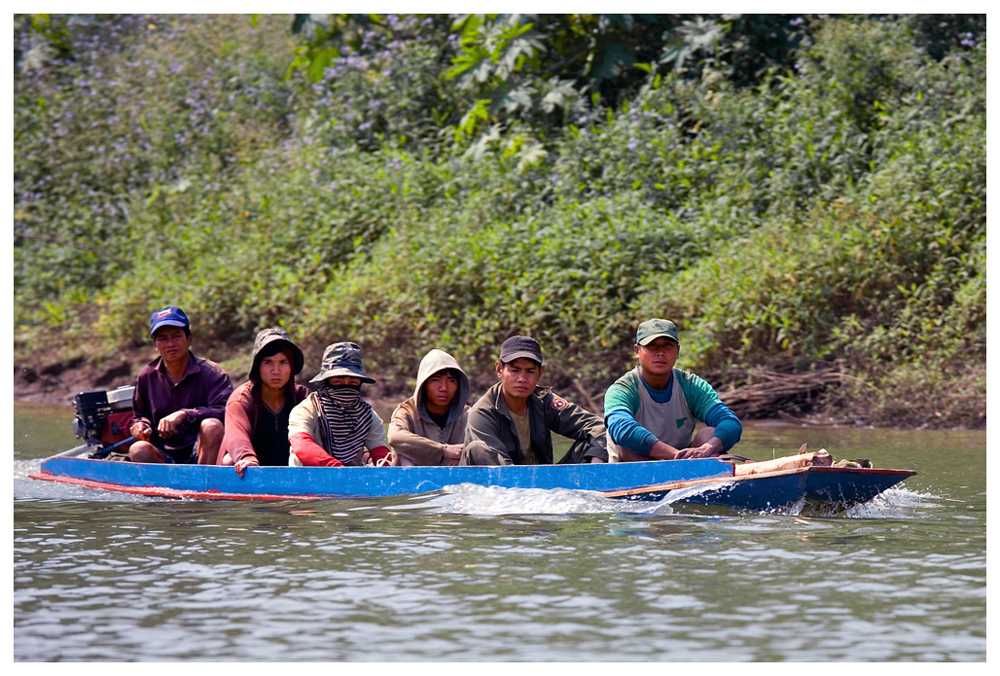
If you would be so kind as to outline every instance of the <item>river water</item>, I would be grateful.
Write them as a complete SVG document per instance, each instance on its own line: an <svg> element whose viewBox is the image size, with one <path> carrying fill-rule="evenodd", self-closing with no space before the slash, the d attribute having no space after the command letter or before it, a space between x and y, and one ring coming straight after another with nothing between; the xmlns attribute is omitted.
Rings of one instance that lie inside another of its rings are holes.
<svg viewBox="0 0 1000 676"><path fill-rule="evenodd" d="M736 452L760 460L795 452L801 443L828 450L837 458L868 457L879 467L915 469L920 473L868 504L838 515L759 514L607 500L585 492L488 489L464 486L418 497L335 501L221 502L156 499L31 480L42 458L73 445L70 409L14 405L13 512L13 654L15 661L380 661L384 662L919 661L985 661L987 656L986 433L820 428L750 423Z"/></svg>

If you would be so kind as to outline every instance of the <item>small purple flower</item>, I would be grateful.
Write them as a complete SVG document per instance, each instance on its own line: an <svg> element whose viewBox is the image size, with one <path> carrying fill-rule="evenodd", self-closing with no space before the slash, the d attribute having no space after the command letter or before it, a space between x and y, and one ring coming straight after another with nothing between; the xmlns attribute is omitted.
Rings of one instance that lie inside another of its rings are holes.
<svg viewBox="0 0 1000 676"><path fill-rule="evenodd" d="M791 26L796 27L800 26L804 24L804 20L801 16L791 20L789 23Z"/></svg>
<svg viewBox="0 0 1000 676"><path fill-rule="evenodd" d="M626 148L630 151L634 151L637 147L638 143L637 139L633 138L631 138L627 144Z"/></svg>

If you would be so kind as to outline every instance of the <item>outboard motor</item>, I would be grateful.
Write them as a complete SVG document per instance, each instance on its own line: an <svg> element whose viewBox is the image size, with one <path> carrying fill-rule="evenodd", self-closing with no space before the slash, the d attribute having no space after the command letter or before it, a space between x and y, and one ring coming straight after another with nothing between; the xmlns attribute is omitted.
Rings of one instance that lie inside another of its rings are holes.
<svg viewBox="0 0 1000 676"><path fill-rule="evenodd" d="M125 444L117 445L129 438L128 424L132 417L132 397L134 386L124 386L111 391L97 390L82 392L75 397L76 416L73 422L73 431L76 436L85 440L87 445L106 449L114 445L118 449L125 450Z"/></svg>

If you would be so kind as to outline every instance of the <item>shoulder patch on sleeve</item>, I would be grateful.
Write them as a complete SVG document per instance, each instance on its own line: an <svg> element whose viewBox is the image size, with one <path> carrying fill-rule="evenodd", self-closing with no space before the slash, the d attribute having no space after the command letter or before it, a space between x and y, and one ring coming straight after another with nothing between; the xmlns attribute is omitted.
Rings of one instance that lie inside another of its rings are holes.
<svg viewBox="0 0 1000 676"><path fill-rule="evenodd" d="M554 396L552 402L552 408L559 410L565 409L569 405L567 401L557 396Z"/></svg>

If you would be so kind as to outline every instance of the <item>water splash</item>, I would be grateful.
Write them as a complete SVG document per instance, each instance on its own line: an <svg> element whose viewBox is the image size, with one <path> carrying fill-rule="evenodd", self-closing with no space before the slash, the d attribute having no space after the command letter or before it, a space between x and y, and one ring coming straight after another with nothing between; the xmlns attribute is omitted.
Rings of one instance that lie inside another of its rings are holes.
<svg viewBox="0 0 1000 676"><path fill-rule="evenodd" d="M452 513L489 516L513 514L583 514L616 513L667 514L673 512L668 503L631 501L606 498L596 492L567 489L538 489L487 487L471 484L462 484L446 488L421 504L409 507L423 509L433 513Z"/></svg>
<svg viewBox="0 0 1000 676"><path fill-rule="evenodd" d="M848 518L869 519L900 518L909 518L914 516L919 512L921 516L928 516L927 510L936 510L942 506L940 502L943 499L928 492L918 492L902 487L897 486L889 489L867 502L850 507L844 513Z"/></svg>
<svg viewBox="0 0 1000 676"><path fill-rule="evenodd" d="M470 484L464 484L446 489L403 508L439 513L474 515L542 514L557 515L580 514L614 514L665 515L689 512L688 507L682 501L704 491L719 490L719 485L709 484L673 491L660 501L611 499L594 492L565 489L537 489L486 487ZM767 515L794 517L822 517L842 519L905 519L926 517L926 510L940 508L939 497L926 493L919 493L900 487L894 487L869 502L852 506L819 504L801 499L791 504L765 511ZM695 508L700 512L720 510L729 513L735 511L724 508L700 505Z"/></svg>
<svg viewBox="0 0 1000 676"><path fill-rule="evenodd" d="M928 516L927 509L936 509L940 507L940 498L929 493L918 493L899 486L888 489L879 495L866 502L852 505L834 504L810 502L803 498L789 505L771 510L767 513L775 515L866 520L871 519L898 519L921 518Z"/></svg>

